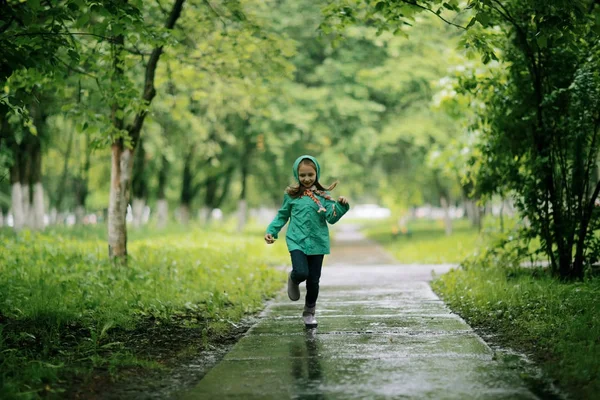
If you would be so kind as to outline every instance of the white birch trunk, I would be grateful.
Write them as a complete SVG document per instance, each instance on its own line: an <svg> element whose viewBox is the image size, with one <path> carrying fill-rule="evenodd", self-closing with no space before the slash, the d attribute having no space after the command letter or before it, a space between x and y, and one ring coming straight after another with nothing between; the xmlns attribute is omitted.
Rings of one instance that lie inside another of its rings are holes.
<svg viewBox="0 0 600 400"><path fill-rule="evenodd" d="M180 223L184 225L188 225L190 220L190 209L188 205L186 205L182 204L181 206L180 204Z"/></svg>
<svg viewBox="0 0 600 400"><path fill-rule="evenodd" d="M21 183L16 183L12 185L11 195L11 199L13 220L13 226L14 230L19 231L23 229L25 216L23 210L23 200L21 187Z"/></svg>
<svg viewBox="0 0 600 400"><path fill-rule="evenodd" d="M466 200L465 203L468 217L471 222L471 225L480 229L481 227L481 217L480 208L475 201L471 200Z"/></svg>
<svg viewBox="0 0 600 400"><path fill-rule="evenodd" d="M242 233L244 229L247 221L247 204L246 200L240 200L238 203L238 225L237 229L238 233Z"/></svg>
<svg viewBox="0 0 600 400"><path fill-rule="evenodd" d="M142 222L145 205L145 200L141 198L134 198L133 200L132 211L132 225L134 228L138 228L142 226Z"/></svg>
<svg viewBox="0 0 600 400"><path fill-rule="evenodd" d="M160 199L157 203L157 226L160 228L164 228L167 226L168 218L168 203L166 199Z"/></svg>
<svg viewBox="0 0 600 400"><path fill-rule="evenodd" d="M50 210L49 217L49 224L51 225L55 225L57 222L58 215L58 211L55 206Z"/></svg>
<svg viewBox="0 0 600 400"><path fill-rule="evenodd" d="M466 200L464 201L466 213L468 219L469 219L473 224L475 220L474 215L474 208L475 206L474 201L470 200Z"/></svg>
<svg viewBox="0 0 600 400"><path fill-rule="evenodd" d="M208 222L209 218L210 208L203 206L200 210L199 212L200 222L203 226Z"/></svg>
<svg viewBox="0 0 600 400"><path fill-rule="evenodd" d="M33 228L33 216L31 210L31 203L29 185L27 184L21 184L22 207L23 213L23 228Z"/></svg>
<svg viewBox="0 0 600 400"><path fill-rule="evenodd" d="M37 230L43 230L45 227L45 220L44 222L45 215L44 194L44 190L43 185L40 181L34 184L33 203L33 212L31 213L33 217L33 223L32 227Z"/></svg>
<svg viewBox="0 0 600 400"><path fill-rule="evenodd" d="M130 149L122 149L117 145L113 145L111 159L112 163L111 168L111 183L109 199L108 222L108 231L109 257L124 259L127 255L127 236L126 217L131 179L132 155Z"/></svg>
<svg viewBox="0 0 600 400"><path fill-rule="evenodd" d="M444 218L445 232L447 236L450 236L452 232L452 222L450 216L449 208L449 204L445 196L440 197L440 202L444 211Z"/></svg>
<svg viewBox="0 0 600 400"><path fill-rule="evenodd" d="M75 209L75 220L77 225L79 225L83 224L85 216L85 209L82 205L78 205Z"/></svg>

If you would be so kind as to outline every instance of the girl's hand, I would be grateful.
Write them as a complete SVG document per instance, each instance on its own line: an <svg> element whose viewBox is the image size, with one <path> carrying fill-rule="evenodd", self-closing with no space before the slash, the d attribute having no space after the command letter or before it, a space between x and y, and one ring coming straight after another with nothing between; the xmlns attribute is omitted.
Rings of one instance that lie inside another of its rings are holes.
<svg viewBox="0 0 600 400"><path fill-rule="evenodd" d="M338 201L340 204L347 205L348 203L348 199L346 197L342 196L341 195L338 199Z"/></svg>
<svg viewBox="0 0 600 400"><path fill-rule="evenodd" d="M269 244L271 244L275 242L275 241L274 237L270 234L266 234L264 238L266 243Z"/></svg>

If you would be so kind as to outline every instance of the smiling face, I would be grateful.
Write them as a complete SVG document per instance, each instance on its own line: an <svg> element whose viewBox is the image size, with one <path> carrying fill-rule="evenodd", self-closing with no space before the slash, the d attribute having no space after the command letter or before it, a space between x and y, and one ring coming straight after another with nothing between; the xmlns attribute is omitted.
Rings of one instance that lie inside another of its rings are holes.
<svg viewBox="0 0 600 400"><path fill-rule="evenodd" d="M309 161L303 160L300 164L298 168L298 174L299 180L302 186L306 188L310 188L315 183L316 179L316 170L314 165Z"/></svg>

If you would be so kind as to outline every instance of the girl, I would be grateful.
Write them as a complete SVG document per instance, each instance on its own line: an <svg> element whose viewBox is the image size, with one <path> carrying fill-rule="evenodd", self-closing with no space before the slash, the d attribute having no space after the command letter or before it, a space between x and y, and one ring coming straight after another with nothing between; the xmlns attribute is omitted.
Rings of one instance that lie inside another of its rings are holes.
<svg viewBox="0 0 600 400"><path fill-rule="evenodd" d="M328 192L336 186L337 182L325 188L319 183L320 167L316 159L308 155L303 155L296 160L293 167L293 173L297 183L286 188L283 205L267 229L265 237L266 243L271 244L278 238L278 233L290 218L290 222L286 236L286 240L292 263L292 270L288 276L287 289L289 298L293 301L297 301L300 297L299 283L306 281L306 293L304 310L302 314L306 328L314 328L318 325L315 317L316 301L318 296L320 276L324 255L330 253L329 234L327 223L334 224L349 210L349 204L347 199L341 195L336 202L331 197Z"/></svg>

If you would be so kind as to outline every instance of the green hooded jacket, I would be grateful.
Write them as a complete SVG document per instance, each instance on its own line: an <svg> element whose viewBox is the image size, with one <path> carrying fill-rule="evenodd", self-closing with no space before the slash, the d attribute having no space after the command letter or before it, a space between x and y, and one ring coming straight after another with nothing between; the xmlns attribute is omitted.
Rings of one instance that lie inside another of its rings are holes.
<svg viewBox="0 0 600 400"><path fill-rule="evenodd" d="M290 220L286 236L286 241L289 251L300 250L308 255L330 254L329 232L327 223L334 224L349 210L349 204L344 205L315 194L325 208L325 212L318 212L319 207L309 196L302 196L294 199L285 192L283 203L276 216L268 227L266 233L271 234L277 240L280 229ZM316 178L318 182L320 174L320 165L314 157L307 155L303 155L296 160L293 166L293 173L295 178L299 183L298 169L300 162L304 159L309 159L316 165Z"/></svg>

